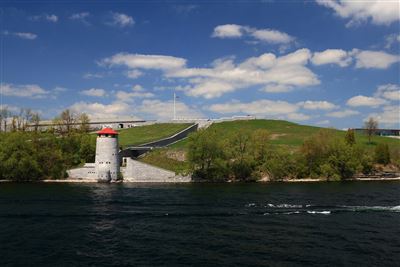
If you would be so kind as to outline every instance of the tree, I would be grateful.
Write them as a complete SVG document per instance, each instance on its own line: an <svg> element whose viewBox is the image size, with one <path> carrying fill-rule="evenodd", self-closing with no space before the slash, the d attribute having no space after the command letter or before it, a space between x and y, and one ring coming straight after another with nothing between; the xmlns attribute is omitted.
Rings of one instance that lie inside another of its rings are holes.
<svg viewBox="0 0 400 267"><path fill-rule="evenodd" d="M224 159L225 157L224 152L222 148L222 145L219 141L218 143L217 132L205 129L201 129L196 132L189 135L188 140L188 158L194 178L206 179L213 180L226 179L226 171Z"/></svg>
<svg viewBox="0 0 400 267"><path fill-rule="evenodd" d="M254 154L253 155L254 159L259 163L262 163L265 159L267 155L268 151L268 142L270 138L269 132L267 130L261 129L257 129L252 133L251 140L251 150L252 150Z"/></svg>
<svg viewBox="0 0 400 267"><path fill-rule="evenodd" d="M371 143L371 138L375 133L378 128L378 121L371 117L365 122L364 127L366 132L368 136L369 143Z"/></svg>
<svg viewBox="0 0 400 267"><path fill-rule="evenodd" d="M28 124L31 120L33 115L33 113L31 109L27 108L28 109L24 109L24 116L22 122L23 120L22 126L22 130L25 131Z"/></svg>
<svg viewBox="0 0 400 267"><path fill-rule="evenodd" d="M79 117L78 119L80 123L79 129L82 133L86 133L89 132L90 128L89 124L90 122L89 116L85 113L82 113Z"/></svg>
<svg viewBox="0 0 400 267"><path fill-rule="evenodd" d="M36 131L37 133L39 126L40 120L40 116L38 112L34 112L36 113L33 113L30 119L30 123L33 125L35 133Z"/></svg>
<svg viewBox="0 0 400 267"><path fill-rule="evenodd" d="M250 144L251 146L251 132L247 130L242 128L240 129L230 138L228 143L229 159L228 163L233 177L238 180L246 180L250 178L253 171L254 160L252 156L251 149Z"/></svg>
<svg viewBox="0 0 400 267"><path fill-rule="evenodd" d="M3 121L3 125L4 125L3 129L6 133L7 129L7 125L8 119L11 114L8 109L7 107L2 107L4 108L0 109L0 131L2 128L1 121Z"/></svg>
<svg viewBox="0 0 400 267"><path fill-rule="evenodd" d="M354 131L353 129L348 129L345 136L345 140L347 144L351 146L355 144L356 143Z"/></svg>
<svg viewBox="0 0 400 267"><path fill-rule="evenodd" d="M390 158L389 146L386 144L379 143L375 148L375 160L377 163L386 165L390 163L391 159Z"/></svg>
<svg viewBox="0 0 400 267"><path fill-rule="evenodd" d="M76 121L75 115L68 109L66 109L61 113L60 118L64 127L65 127L65 132L68 134L70 134L73 127L73 125Z"/></svg>

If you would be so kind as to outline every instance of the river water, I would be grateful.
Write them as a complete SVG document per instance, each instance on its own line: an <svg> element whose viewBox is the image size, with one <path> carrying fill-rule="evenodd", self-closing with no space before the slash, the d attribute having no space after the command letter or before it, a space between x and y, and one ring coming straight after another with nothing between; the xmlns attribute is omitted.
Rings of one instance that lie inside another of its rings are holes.
<svg viewBox="0 0 400 267"><path fill-rule="evenodd" d="M0 266L363 266L400 266L400 182L350 182L344 183L284 184L184 184L178 185L152 184L0 184Z"/></svg>

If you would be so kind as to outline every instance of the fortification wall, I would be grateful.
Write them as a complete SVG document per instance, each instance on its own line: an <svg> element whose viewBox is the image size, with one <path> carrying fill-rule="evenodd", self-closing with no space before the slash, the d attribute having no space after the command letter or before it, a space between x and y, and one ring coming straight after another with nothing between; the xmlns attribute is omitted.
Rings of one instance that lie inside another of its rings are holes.
<svg viewBox="0 0 400 267"><path fill-rule="evenodd" d="M179 182L191 182L191 178L187 176L181 176L177 175L173 172L144 163L128 158L126 167L121 169L124 178L124 182L159 182L161 183L170 182L174 183Z"/></svg>

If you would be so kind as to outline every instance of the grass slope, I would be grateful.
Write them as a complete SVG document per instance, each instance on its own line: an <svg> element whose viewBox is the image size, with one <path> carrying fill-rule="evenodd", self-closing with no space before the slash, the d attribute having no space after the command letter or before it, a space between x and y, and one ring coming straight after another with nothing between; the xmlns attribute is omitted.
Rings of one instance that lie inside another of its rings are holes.
<svg viewBox="0 0 400 267"><path fill-rule="evenodd" d="M119 140L120 146L124 147L132 145L137 145L146 143L154 141L171 136L183 130L192 124L186 123L160 123L156 124L136 127L127 129L123 129L119 131Z"/></svg>
<svg viewBox="0 0 400 267"><path fill-rule="evenodd" d="M270 133L271 137L270 144L279 145L294 148L300 147L307 138L318 131L323 128L303 125L280 120L249 120L247 121L236 121L217 123L212 124L208 130L217 131L218 135L222 139L234 133L242 128L252 131L259 129L265 129ZM372 137L372 144L368 144L368 136L361 134L356 134L356 140L358 144L364 145L370 147L374 147L376 143L387 143L390 147L400 149L400 140L392 138L376 136ZM186 149L187 145L187 139L170 146L173 148L182 149ZM334 130L338 137L344 138L346 131Z"/></svg>
<svg viewBox="0 0 400 267"><path fill-rule="evenodd" d="M212 124L207 130L210 131L217 131L219 138L223 139L242 128L252 131L259 129L266 129L271 135L270 143L278 146L285 147L288 149L295 150L299 148L307 138L323 128L296 124L287 121L275 120L249 120L247 121L236 121L217 123ZM157 150L148 154L143 158L141 160L158 166L167 169L178 172L189 166L183 163L167 157L168 152L181 151L187 151L187 139L185 139L159 151ZM378 143L387 143L392 151L400 151L400 140L392 138L376 136L372 137L372 144L368 144L368 136L361 134L356 134L356 143L363 146L372 151ZM339 138L344 138L346 131L333 130Z"/></svg>

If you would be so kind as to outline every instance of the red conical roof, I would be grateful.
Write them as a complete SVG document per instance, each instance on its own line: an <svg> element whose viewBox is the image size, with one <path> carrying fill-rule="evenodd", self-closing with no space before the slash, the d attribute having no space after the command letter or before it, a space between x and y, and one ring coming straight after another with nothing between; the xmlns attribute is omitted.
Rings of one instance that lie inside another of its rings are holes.
<svg viewBox="0 0 400 267"><path fill-rule="evenodd" d="M115 131L111 128L103 128L103 129L97 132L97 134L100 134L98 135L102 134L117 135L118 135L118 132Z"/></svg>

